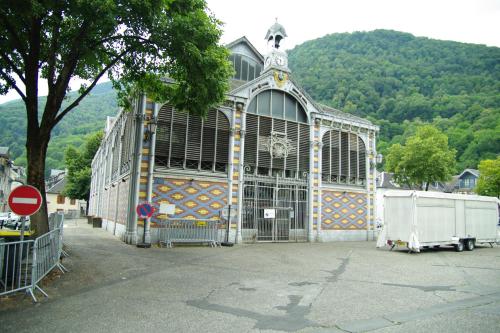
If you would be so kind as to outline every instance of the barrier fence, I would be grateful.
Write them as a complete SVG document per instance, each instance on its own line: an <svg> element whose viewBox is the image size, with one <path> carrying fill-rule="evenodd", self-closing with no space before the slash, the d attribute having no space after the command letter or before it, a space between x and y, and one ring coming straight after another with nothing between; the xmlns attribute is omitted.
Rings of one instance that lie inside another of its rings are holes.
<svg viewBox="0 0 500 333"><path fill-rule="evenodd" d="M221 222L218 220L210 220L198 219L194 220L186 219L169 219L169 220L161 222L158 231L159 241L161 245L165 245L168 247L172 247L173 243L206 243L212 247L220 246L220 241L222 238L223 232L221 229Z"/></svg>
<svg viewBox="0 0 500 333"><path fill-rule="evenodd" d="M22 291L30 294L34 302L38 302L35 293L36 289L46 297L49 297L39 286L40 281L51 271L57 267L63 272L67 271L60 261L62 253L62 239L64 219L62 214L57 214L53 218L49 219L49 228L54 229L49 232L33 240L29 240L8 242L4 239L0 239L0 296Z"/></svg>

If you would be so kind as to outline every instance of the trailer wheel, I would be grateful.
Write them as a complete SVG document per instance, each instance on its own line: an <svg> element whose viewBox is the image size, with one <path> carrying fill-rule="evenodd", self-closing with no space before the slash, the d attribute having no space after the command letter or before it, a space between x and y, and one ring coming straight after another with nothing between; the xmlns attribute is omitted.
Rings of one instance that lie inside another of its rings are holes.
<svg viewBox="0 0 500 333"><path fill-rule="evenodd" d="M458 242L459 243L454 245L455 247L456 252L462 252L464 249L464 244L462 240L461 240Z"/></svg>
<svg viewBox="0 0 500 333"><path fill-rule="evenodd" d="M465 247L467 251L471 251L473 250L475 246L474 241L473 239L470 239L466 240L466 242Z"/></svg>

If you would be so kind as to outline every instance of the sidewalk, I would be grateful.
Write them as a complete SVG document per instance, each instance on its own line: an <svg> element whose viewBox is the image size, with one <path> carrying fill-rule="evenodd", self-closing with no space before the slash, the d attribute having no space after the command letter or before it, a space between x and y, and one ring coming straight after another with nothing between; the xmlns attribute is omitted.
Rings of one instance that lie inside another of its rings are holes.
<svg viewBox="0 0 500 333"><path fill-rule="evenodd" d="M357 331L397 332L403 330L410 332L439 332L467 331L496 332L500 324L500 248L479 248L472 252L455 253L451 248L410 255L403 251L376 250L374 242L362 242L241 245L229 248L212 248L205 246L141 249L125 244L101 229L93 229L83 220L66 222L65 241L70 256L62 263L71 271L65 275L53 274L51 283L43 287L51 298L41 300L40 304L32 305L28 296L14 307L0 303L0 332L139 332L156 330L164 332L325 332Z"/></svg>

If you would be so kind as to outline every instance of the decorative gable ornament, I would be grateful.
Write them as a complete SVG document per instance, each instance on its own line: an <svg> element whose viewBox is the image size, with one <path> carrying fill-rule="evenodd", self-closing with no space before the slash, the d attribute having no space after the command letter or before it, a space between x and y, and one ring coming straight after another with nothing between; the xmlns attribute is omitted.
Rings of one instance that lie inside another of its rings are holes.
<svg viewBox="0 0 500 333"><path fill-rule="evenodd" d="M274 79L278 87L281 88L285 85L288 79L288 74L282 71L274 71Z"/></svg>
<svg viewBox="0 0 500 333"><path fill-rule="evenodd" d="M272 158L282 158L280 159L286 158L291 153L295 152L296 149L291 139L288 139L286 134L284 133L272 131L271 136L262 138L260 145L261 146L259 150L265 151L269 152Z"/></svg>

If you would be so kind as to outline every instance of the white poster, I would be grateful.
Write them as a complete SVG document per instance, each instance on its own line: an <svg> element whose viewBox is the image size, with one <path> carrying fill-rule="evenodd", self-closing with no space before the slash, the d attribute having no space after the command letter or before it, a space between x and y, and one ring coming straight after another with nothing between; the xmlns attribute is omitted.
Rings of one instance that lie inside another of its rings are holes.
<svg viewBox="0 0 500 333"><path fill-rule="evenodd" d="M275 218L276 212L276 210L274 209L264 209L264 218Z"/></svg>

